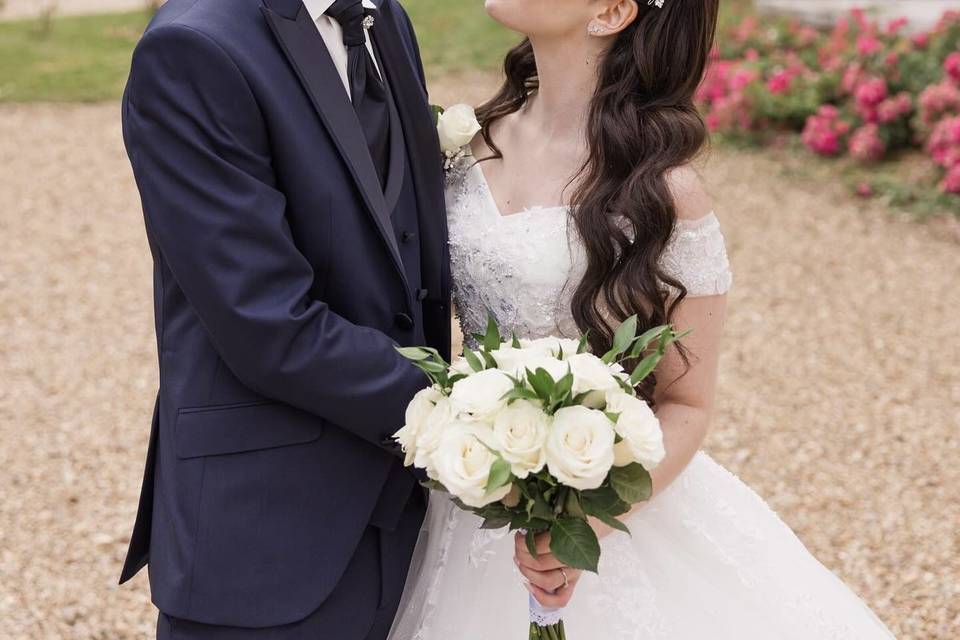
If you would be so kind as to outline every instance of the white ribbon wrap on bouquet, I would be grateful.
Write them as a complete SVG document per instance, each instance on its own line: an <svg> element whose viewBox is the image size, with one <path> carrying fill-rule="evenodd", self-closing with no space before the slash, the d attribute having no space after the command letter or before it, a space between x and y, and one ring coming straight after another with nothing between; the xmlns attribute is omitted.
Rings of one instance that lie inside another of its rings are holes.
<svg viewBox="0 0 960 640"><path fill-rule="evenodd" d="M531 594L529 600L530 621L542 627L546 627L558 624L562 620L565 609L561 608L557 609L543 607Z"/></svg>

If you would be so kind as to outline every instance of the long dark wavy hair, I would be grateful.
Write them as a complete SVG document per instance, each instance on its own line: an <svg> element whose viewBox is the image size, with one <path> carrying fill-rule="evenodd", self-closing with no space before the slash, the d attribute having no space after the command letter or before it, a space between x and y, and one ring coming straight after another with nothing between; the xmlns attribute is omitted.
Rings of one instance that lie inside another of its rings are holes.
<svg viewBox="0 0 960 640"><path fill-rule="evenodd" d="M600 63L598 84L590 104L586 128L588 156L578 173L572 178L571 217L588 257L585 274L572 295L572 314L581 332L589 333L590 346L596 354L609 350L615 328L625 319L637 313L641 329L669 323L677 304L687 295L683 284L662 271L659 261L676 224L676 206L667 181L668 172L693 160L707 142L707 129L694 103L694 94L702 78L714 40L720 0L667 0L661 9L638 0L639 15L630 26L615 37ZM538 86L536 58L530 41L526 39L507 54L504 65L506 80L496 95L477 110L484 140L496 158L503 157L491 134L491 127L500 119L523 108ZM655 382L651 377L641 392L651 400Z"/></svg>

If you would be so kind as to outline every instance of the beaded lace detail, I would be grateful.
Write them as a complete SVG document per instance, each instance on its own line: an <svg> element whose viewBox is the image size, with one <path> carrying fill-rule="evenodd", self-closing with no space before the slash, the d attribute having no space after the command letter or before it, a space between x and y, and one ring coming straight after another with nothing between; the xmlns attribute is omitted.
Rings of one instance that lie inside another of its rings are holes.
<svg viewBox="0 0 960 640"><path fill-rule="evenodd" d="M501 215L480 167L469 155L460 161L448 177L447 200L454 297L465 335L482 331L486 324L487 314L492 313L501 327L520 336L533 338L553 335L576 337L579 333L569 310L570 297L584 269L585 255L569 220L567 207L535 207L507 216ZM684 284L690 296L706 296L727 293L732 280L723 237L717 217L712 213L696 221L680 220L673 237L661 258L664 271Z"/></svg>

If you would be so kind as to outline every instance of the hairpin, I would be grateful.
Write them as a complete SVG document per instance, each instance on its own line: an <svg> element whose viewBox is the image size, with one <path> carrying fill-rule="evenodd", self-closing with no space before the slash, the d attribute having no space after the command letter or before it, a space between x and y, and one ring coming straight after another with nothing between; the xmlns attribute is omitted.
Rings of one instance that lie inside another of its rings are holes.
<svg viewBox="0 0 960 640"><path fill-rule="evenodd" d="M648 0L648 3L647 1L648 6L653 5L654 5L658 8L663 8L664 2L666 0Z"/></svg>

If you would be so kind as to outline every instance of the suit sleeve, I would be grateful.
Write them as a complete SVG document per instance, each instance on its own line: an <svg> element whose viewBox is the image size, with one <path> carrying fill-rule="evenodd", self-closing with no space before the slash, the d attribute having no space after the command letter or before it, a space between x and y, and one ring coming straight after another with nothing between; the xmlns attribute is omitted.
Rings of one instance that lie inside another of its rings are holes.
<svg viewBox="0 0 960 640"><path fill-rule="evenodd" d="M264 121L246 80L228 55L205 35L183 26L164 26L148 34L135 53L125 101L125 139L140 192L147 226L163 260L207 331L219 355L240 381L260 394L313 413L386 449L388 437L403 424L404 410L412 395L427 384L423 374L395 352L393 340L380 331L352 324L310 295L314 274L310 264L297 248L285 215L286 199L275 183Z"/></svg>

